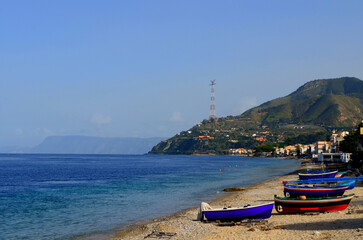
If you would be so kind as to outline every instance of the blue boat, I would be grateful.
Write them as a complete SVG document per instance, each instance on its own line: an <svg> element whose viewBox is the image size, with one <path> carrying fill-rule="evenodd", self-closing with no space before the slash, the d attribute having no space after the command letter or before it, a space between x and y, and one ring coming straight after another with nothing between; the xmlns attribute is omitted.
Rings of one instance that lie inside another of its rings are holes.
<svg viewBox="0 0 363 240"><path fill-rule="evenodd" d="M213 221L217 220L224 221L240 221L244 219L266 219L271 217L271 213L274 205L274 202L258 205L253 205L255 206L248 205L238 208L231 208L233 207L215 209L211 208L207 203L202 202L198 219L200 220Z"/></svg>
<svg viewBox="0 0 363 240"><path fill-rule="evenodd" d="M337 178L339 179L333 178L313 179L307 180L287 181L283 181L284 186L285 185L302 185L321 186L326 186L337 187L348 186L347 190L352 190L355 186L355 182L360 179L354 178L348 178L343 177L345 178ZM363 179L359 181L363 181Z"/></svg>
<svg viewBox="0 0 363 240"><path fill-rule="evenodd" d="M291 184L287 184L285 185L284 186L284 195L287 197L297 197L302 195L308 197L313 197L334 196L342 196L344 193L348 188L348 186L335 186L337 185L331 186L317 186L303 185Z"/></svg>
<svg viewBox="0 0 363 240"><path fill-rule="evenodd" d="M313 171L309 170L305 173L299 173L299 179L302 180L314 179L321 178L334 178L338 171Z"/></svg>

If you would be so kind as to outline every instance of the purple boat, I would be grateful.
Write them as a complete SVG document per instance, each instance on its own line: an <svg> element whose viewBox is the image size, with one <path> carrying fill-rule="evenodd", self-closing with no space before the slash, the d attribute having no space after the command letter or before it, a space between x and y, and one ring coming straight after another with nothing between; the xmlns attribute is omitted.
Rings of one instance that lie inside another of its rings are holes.
<svg viewBox="0 0 363 240"><path fill-rule="evenodd" d="M239 221L245 219L265 219L270 218L271 214L274 204L274 202L258 205L248 205L238 208L231 208L233 207L215 209L211 208L207 203L202 202L199 214L198 215L198 219L202 221L204 220L211 221L219 220L222 221Z"/></svg>
<svg viewBox="0 0 363 240"><path fill-rule="evenodd" d="M299 178L300 180L304 180L326 178L334 178L338 171L307 171L307 173L299 173Z"/></svg>

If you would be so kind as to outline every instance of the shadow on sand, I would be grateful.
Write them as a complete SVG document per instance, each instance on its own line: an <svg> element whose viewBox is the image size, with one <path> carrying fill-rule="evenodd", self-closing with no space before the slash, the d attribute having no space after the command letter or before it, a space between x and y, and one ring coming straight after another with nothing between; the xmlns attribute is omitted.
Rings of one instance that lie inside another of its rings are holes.
<svg viewBox="0 0 363 240"><path fill-rule="evenodd" d="M353 229L362 228L363 226L363 222L362 218L357 218L359 219L343 219L331 220L314 222L304 223L300 223L283 225L279 226L284 229L293 230L303 230L301 231L310 230L334 230L349 229Z"/></svg>

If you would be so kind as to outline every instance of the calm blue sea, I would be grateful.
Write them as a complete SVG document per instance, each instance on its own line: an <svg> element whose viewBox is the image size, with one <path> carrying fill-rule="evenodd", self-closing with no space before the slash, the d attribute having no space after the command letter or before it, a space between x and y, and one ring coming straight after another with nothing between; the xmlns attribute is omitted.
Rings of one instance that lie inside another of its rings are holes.
<svg viewBox="0 0 363 240"><path fill-rule="evenodd" d="M224 156L189 156L147 155L70 155L2 154L0 158L0 239L70 239L87 234L94 234L112 232L114 227L126 225L139 220L148 219L172 214L180 210L199 205L201 201L207 201L223 194L223 189L229 187L242 187L296 170L300 163L294 160Z"/></svg>

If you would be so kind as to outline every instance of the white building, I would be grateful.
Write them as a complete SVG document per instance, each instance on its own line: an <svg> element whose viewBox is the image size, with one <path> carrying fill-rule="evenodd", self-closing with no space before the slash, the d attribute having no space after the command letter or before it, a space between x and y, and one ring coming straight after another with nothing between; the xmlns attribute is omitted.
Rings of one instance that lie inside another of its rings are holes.
<svg viewBox="0 0 363 240"><path fill-rule="evenodd" d="M350 160L351 153L319 153L318 156L318 162L337 162L348 163Z"/></svg>

